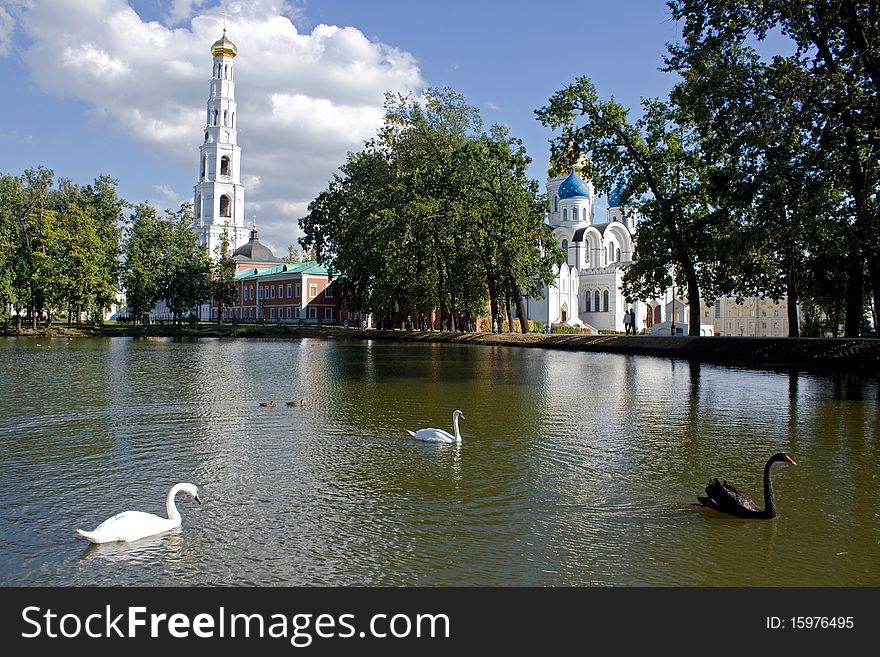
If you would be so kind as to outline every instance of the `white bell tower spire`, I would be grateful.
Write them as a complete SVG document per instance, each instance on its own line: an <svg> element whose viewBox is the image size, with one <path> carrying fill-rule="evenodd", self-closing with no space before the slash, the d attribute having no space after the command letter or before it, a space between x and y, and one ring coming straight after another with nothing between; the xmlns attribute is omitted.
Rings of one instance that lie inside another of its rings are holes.
<svg viewBox="0 0 880 657"><path fill-rule="evenodd" d="M240 180L240 163L241 149L237 144L237 117L234 93L234 59L237 54L237 48L226 36L226 15L224 11L223 36L212 45L213 65L203 142L199 150L199 170L198 181L194 189L194 216L200 244L206 247L209 255L214 260L217 256L216 250L225 229L230 243L230 254L248 241L248 230L245 223L244 206L244 189Z"/></svg>

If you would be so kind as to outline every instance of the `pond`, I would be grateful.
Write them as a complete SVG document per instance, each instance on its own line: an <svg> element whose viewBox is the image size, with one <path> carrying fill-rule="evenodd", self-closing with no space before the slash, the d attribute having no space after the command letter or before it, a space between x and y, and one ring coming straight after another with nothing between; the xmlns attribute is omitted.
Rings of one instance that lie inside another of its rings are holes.
<svg viewBox="0 0 880 657"><path fill-rule="evenodd" d="M275 585L880 586L879 384L875 378L702 365L674 359L502 347L336 340L63 338L1 338L0 343L0 531L0 585ZM169 487L185 480L199 485L203 506L180 494L181 528L136 542L91 545L75 534L125 509L162 514ZM709 477L725 478L762 505L762 469L770 454L785 450L798 465L776 464L772 470L779 514L774 520L739 519L696 505ZM460 446L414 441L405 430L432 426L452 431L452 411L462 410ZM275 409L258 405L276 399Z"/></svg>

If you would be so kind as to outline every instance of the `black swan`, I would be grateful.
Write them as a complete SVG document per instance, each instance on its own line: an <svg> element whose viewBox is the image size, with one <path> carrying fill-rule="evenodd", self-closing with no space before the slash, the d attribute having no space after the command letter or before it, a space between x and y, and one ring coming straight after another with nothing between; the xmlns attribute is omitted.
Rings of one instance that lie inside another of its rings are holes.
<svg viewBox="0 0 880 657"><path fill-rule="evenodd" d="M774 518L777 514L770 474L770 470L773 463L783 461L796 466L795 461L785 453L781 452L773 455L767 462L764 468L764 492L765 508L761 509L746 495L725 481L721 482L716 478L712 479L705 488L707 497L697 497L700 504L722 512L742 517L757 518Z"/></svg>

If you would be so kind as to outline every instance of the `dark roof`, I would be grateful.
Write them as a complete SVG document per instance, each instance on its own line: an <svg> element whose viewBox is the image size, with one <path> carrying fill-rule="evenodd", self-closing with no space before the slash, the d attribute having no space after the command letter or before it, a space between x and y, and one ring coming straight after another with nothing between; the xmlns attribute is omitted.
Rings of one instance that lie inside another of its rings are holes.
<svg viewBox="0 0 880 657"><path fill-rule="evenodd" d="M276 257L269 248L259 242L256 228L254 227L251 232L250 240L244 245L235 250L232 257L236 262L245 263L278 263L283 262L280 258Z"/></svg>

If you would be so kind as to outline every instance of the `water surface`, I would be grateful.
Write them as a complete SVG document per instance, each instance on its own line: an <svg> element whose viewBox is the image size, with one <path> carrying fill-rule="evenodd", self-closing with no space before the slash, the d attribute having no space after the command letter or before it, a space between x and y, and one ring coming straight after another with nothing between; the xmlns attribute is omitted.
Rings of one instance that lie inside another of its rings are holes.
<svg viewBox="0 0 880 657"><path fill-rule="evenodd" d="M611 585L880 586L880 482L878 478L878 387L876 379L690 364L680 360L532 349L318 340L0 338L0 585ZM204 506L181 494L182 529L134 543L90 546L73 532L127 509L163 513L166 491L179 480L199 484ZM786 450L799 464L773 466L780 517L768 522L727 517L693 504L710 476L724 477L762 503L761 471L768 456ZM462 446L422 444L404 431L434 425L451 431L451 413L462 409ZM302 398L304 408L288 408L284 401ZM275 409L260 408L259 401L278 400Z"/></svg>

